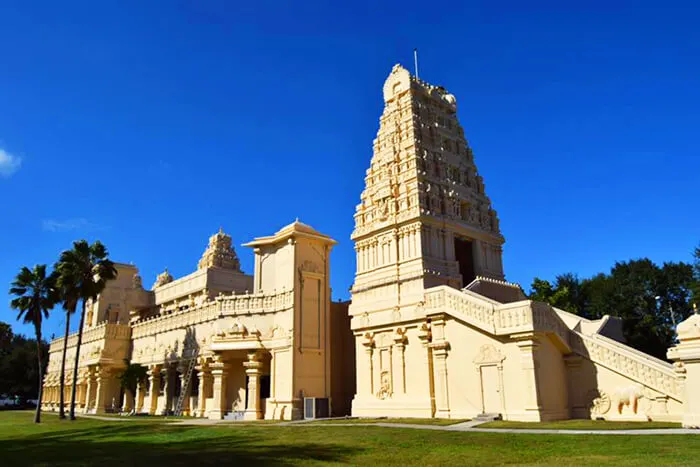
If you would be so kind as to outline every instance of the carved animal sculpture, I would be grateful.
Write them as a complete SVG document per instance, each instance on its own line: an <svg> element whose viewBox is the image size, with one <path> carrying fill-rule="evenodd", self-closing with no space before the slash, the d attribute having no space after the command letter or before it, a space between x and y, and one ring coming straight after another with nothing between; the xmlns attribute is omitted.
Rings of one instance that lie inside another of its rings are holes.
<svg viewBox="0 0 700 467"><path fill-rule="evenodd" d="M633 385L622 388L618 388L615 392L615 400L617 405L618 413L621 414L624 406L628 406L632 408L633 413L636 414L638 409L638 402L643 396L643 388L639 385Z"/></svg>

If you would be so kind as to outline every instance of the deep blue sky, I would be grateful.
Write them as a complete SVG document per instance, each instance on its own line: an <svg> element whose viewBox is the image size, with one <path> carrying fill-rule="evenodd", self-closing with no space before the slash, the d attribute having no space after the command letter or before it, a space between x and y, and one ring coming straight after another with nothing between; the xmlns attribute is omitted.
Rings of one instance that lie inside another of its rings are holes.
<svg viewBox="0 0 700 467"><path fill-rule="evenodd" d="M233 6L234 1L2 2L0 10L0 284L5 288L22 264L50 263L77 238L102 239L116 261L136 263L148 287L165 266L177 277L193 271L210 235L221 226L232 235L245 271L252 272L252 252L239 244L273 232L297 217L340 241L332 256L333 298L348 298L355 262L350 233L382 107L381 85L395 63L412 66L412 48L419 47L421 78L446 87L458 97L458 112L506 237L504 260L507 279L529 286L534 276L549 278L568 270L585 276L608 269L615 261L646 256L657 262L687 260L700 239L699 197L700 10L659 2L666 7L642 7L640 2L581 2L579 6L524 2L381 2L246 2L246 6ZM57 311L45 326L45 334L60 334L64 316ZM0 320L15 323L8 300L0 300ZM15 331L31 333L29 326L15 326Z"/></svg>

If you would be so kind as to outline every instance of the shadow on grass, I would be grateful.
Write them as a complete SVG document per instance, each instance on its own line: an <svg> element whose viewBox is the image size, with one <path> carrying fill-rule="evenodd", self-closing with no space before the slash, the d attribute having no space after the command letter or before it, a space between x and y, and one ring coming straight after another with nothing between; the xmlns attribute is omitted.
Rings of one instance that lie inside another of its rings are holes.
<svg viewBox="0 0 700 467"><path fill-rule="evenodd" d="M183 427L155 425L105 425L83 428L78 425L71 429L56 432L38 433L7 439L0 439L0 464L14 466L37 465L63 466L86 465L158 466L163 465L298 465L310 461L347 462L362 449L339 445L296 442L292 444L282 444L274 440L275 434L274 430Z"/></svg>

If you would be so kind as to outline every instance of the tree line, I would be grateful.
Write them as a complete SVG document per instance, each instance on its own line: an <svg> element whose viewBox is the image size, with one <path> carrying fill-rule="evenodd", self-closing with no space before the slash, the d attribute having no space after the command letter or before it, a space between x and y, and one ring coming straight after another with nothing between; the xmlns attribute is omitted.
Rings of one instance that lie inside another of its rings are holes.
<svg viewBox="0 0 700 467"><path fill-rule="evenodd" d="M39 369L36 365L37 358L36 354L39 348L44 365L41 371L45 370L48 353L48 343L44 340L37 346L37 340L13 333L10 325L0 321L0 394L13 395L24 401L35 398L38 392L38 373Z"/></svg>
<svg viewBox="0 0 700 467"><path fill-rule="evenodd" d="M59 303L65 313L65 331L60 372L60 390L59 419L66 419L64 406L65 370L66 355L71 316L75 314L80 304L80 317L72 379L72 387L69 410L69 420L75 420L75 405L78 368L86 308L86 301L96 299L106 286L106 282L117 277L117 271L112 261L108 259L108 250L99 240L91 244L84 240L73 242L73 248L62 252L49 273L45 264L36 265L32 268L22 267L12 283L9 292L13 297L10 303L11 308L17 312L17 319L34 326L35 333L38 387L37 394L37 405L34 423L40 423L43 379L47 356L42 349L42 322Z"/></svg>
<svg viewBox="0 0 700 467"><path fill-rule="evenodd" d="M687 318L700 302L700 246L693 253L693 263L667 262L660 266L646 258L616 263L608 273L602 273L583 279L572 273L561 274L552 282L536 278L532 281L530 299L546 302L556 307L589 319L598 319L606 315L618 317L622 321L624 337L628 345L658 358L666 359L666 350L675 343L675 326Z"/></svg>

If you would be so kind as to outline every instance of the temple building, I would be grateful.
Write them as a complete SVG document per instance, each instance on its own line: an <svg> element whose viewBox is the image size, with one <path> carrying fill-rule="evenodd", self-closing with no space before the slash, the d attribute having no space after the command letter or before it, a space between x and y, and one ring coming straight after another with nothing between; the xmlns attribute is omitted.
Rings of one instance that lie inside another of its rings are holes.
<svg viewBox="0 0 700 467"><path fill-rule="evenodd" d="M79 410L89 413L113 411L154 414L180 414L217 419L293 419L334 415L455 418L496 417L527 422L577 418L683 421L684 425L700 427L700 315L694 315L678 327L679 343L667 353L673 364L651 357L623 344L621 321L607 316L594 322L542 303L529 300L518 285L505 281L502 257L504 240L497 215L457 117L457 99L441 86L430 85L396 64L383 86L384 106L351 236L357 256L351 303L333 303L330 298L330 253L336 241L298 221L247 244L256 255L253 275L243 274L230 237L221 231L212 236L194 272L177 280L164 270L150 290L144 289L135 266L118 263L118 274L93 304L88 302L77 388ZM59 374L64 340L53 340L44 385L44 408L55 410L59 401ZM122 389L118 378L128 363L146 366L148 376L132 394ZM69 394L76 334L67 341L66 402Z"/></svg>
<svg viewBox="0 0 700 467"><path fill-rule="evenodd" d="M330 253L335 241L297 220L271 236L258 238L247 244L255 253L255 270L253 276L242 273L230 236L220 231L212 236L195 272L176 280L166 271L159 275L151 290L144 290L137 268L117 263L118 274L94 303L88 303L80 360L77 394L78 409L88 413L119 411L153 414L181 414L213 418L254 419L301 419L304 400L311 399L325 415L347 413L354 389L344 376L345 367L354 368L353 350L346 305L330 301L329 270ZM51 342L43 403L47 409L56 409L59 399L58 389L63 338ZM118 378L128 362L148 368L148 380L138 385L135 394L124 393ZM69 336L66 378L66 402L69 398L76 335ZM332 374L331 359L338 361L335 380Z"/></svg>
<svg viewBox="0 0 700 467"><path fill-rule="evenodd" d="M533 421L586 417L640 420L678 420L683 409L683 377L672 365L643 354L621 343L621 323L609 317L592 322L545 304L527 300L519 286L504 281L501 234L498 220L457 117L457 99L442 87L425 83L397 64L383 86L384 108L359 204L356 209L354 239L357 267L349 312L356 343L356 393L352 405L353 416L472 418L485 414L510 420Z"/></svg>

